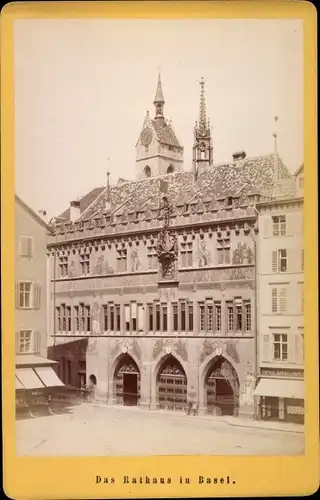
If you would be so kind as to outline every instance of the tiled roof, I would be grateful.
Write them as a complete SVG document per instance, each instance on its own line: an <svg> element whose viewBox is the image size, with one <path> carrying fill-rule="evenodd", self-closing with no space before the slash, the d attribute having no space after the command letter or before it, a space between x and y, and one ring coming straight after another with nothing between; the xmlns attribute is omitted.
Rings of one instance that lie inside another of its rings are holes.
<svg viewBox="0 0 320 500"><path fill-rule="evenodd" d="M152 124L156 133L159 142L165 145L169 145L176 147L181 148L181 146L170 124L166 122L160 123L156 121L158 120L152 120Z"/></svg>
<svg viewBox="0 0 320 500"><path fill-rule="evenodd" d="M99 188L95 188L89 192L79 200L80 202L80 213L82 214L94 201L100 193L104 191L105 187L101 187ZM70 220L70 207L62 213L57 219L64 219L68 221Z"/></svg>
<svg viewBox="0 0 320 500"><path fill-rule="evenodd" d="M194 201L215 203L219 199L224 199L230 196L240 199L250 195L260 194L265 199L280 196L279 185L286 183L286 197L294 194L295 184L293 178L277 156L273 154L254 158L248 158L229 164L215 165L201 172L195 181L192 172L182 172L156 177L151 177L136 181L130 181L110 187L111 213L128 213L136 212L142 209L148 211L158 208L161 196L160 185L162 181L168 181L168 191L166 195L173 206L182 205ZM107 187L102 191L100 187L96 199L82 214L81 220L86 220L106 214L107 194ZM88 194L92 195L93 191Z"/></svg>

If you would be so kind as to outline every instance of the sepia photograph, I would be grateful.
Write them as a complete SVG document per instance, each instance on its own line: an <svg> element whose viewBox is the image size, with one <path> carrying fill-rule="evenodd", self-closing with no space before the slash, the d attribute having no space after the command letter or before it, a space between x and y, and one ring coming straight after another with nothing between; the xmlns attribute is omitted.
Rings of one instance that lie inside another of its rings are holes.
<svg viewBox="0 0 320 500"><path fill-rule="evenodd" d="M182 455L301 456L305 453L304 348L304 122L304 72L303 21L298 19L28 19L14 20L15 292L15 415L16 455L22 457L129 457ZM97 471L96 483L104 481L103 471Z"/></svg>

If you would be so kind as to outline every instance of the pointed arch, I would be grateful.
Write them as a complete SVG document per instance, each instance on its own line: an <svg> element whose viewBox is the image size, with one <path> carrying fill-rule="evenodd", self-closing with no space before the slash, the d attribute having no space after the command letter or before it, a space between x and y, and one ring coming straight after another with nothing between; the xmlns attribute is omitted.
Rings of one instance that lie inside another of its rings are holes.
<svg viewBox="0 0 320 500"><path fill-rule="evenodd" d="M138 365L132 356L127 353L122 353L117 359L115 365L113 377L114 393L114 397L117 404L122 404L128 406L137 406L140 399L140 389L141 377Z"/></svg>
<svg viewBox="0 0 320 500"><path fill-rule="evenodd" d="M187 377L184 368L175 356L171 354L167 354L162 358L158 364L158 368L156 376L157 390L157 400L160 408L164 409L181 411L185 409L187 405Z"/></svg>
<svg viewBox="0 0 320 500"><path fill-rule="evenodd" d="M150 169L149 165L146 165L144 169L144 173L146 177L151 177L151 167Z"/></svg>
<svg viewBox="0 0 320 500"><path fill-rule="evenodd" d="M209 413L221 415L238 415L239 407L240 385L238 374L231 361L224 356L218 355L209 360L204 369L201 376L204 392L204 403Z"/></svg>
<svg viewBox="0 0 320 500"><path fill-rule="evenodd" d="M172 163L168 166L167 170L167 174L170 174L174 172L174 167Z"/></svg>

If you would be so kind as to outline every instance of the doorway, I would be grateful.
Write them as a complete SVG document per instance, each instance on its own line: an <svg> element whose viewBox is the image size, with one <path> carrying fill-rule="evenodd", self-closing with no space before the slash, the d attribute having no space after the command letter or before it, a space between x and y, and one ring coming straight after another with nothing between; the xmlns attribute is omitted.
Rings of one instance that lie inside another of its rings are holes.
<svg viewBox="0 0 320 500"><path fill-rule="evenodd" d="M187 405L187 378L184 369L177 359L170 354L164 361L159 370L157 378L157 384L158 400L160 409L182 411L186 409Z"/></svg>
<svg viewBox="0 0 320 500"><path fill-rule="evenodd" d="M116 367L114 377L114 387L116 404L121 404L127 406L137 406L140 398L140 372L138 367L134 360L128 353L121 355Z"/></svg>
<svg viewBox="0 0 320 500"><path fill-rule="evenodd" d="M226 415L237 416L239 409L239 381L236 373L231 364L224 358L221 356L214 359L210 367L209 368L205 382L206 404L208 412L215 415Z"/></svg>

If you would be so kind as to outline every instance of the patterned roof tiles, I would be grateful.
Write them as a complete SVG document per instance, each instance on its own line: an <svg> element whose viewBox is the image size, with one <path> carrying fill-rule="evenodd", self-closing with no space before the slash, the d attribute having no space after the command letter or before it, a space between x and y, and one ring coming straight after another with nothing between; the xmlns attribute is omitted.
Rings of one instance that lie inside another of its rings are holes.
<svg viewBox="0 0 320 500"><path fill-rule="evenodd" d="M152 124L155 131L158 139L160 143L171 146L179 148L182 148L170 124L166 122L157 122L157 120L152 120Z"/></svg>
<svg viewBox="0 0 320 500"><path fill-rule="evenodd" d="M206 200L212 200L223 199L229 196L235 197L258 194L265 198L278 196L279 190L279 183L286 182L287 197L294 193L295 185L294 180L277 155L272 154L254 158L249 158L229 164L215 165L201 172L195 182L193 172L182 172L156 177L151 177L136 181L129 181L110 187L111 212L116 212L121 208L121 212L128 213L142 209L147 210L157 208L162 194L160 190L160 183L164 178L168 183L168 191L166 195L172 205L189 203L191 199ZM98 188L95 201L87 205L87 209L82 211L82 220L86 220L106 213L107 199L107 189ZM92 199L93 190L86 196ZM80 205L84 203L82 198Z"/></svg>

